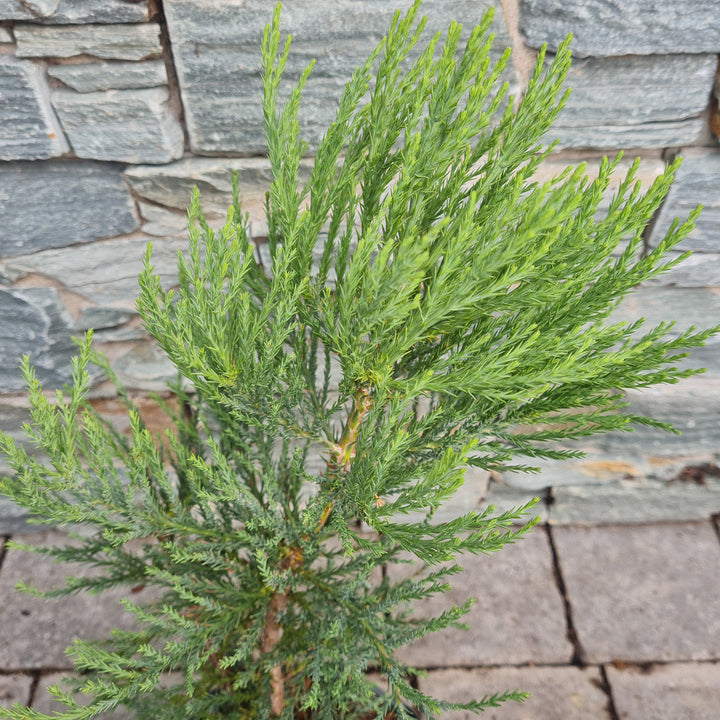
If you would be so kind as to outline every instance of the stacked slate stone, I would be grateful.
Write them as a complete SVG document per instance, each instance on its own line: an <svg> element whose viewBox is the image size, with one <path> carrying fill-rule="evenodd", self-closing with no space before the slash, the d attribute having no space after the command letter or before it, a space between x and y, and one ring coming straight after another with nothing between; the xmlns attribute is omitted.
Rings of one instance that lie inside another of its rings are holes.
<svg viewBox="0 0 720 720"><path fill-rule="evenodd" d="M28 353L46 387L60 387L67 380L74 347L68 338L91 326L122 381L134 392L161 391L171 370L144 336L133 308L144 245L152 239L156 268L167 288L174 283L174 254L184 243L184 214L193 184L198 186L209 221L221 223L230 197L230 170L238 170L241 199L263 258L263 200L270 178L261 131L259 43L273 3L257 0L0 0L0 397L0 428L16 431L25 410L18 359ZM547 178L569 163L587 160L590 172L597 168L599 156L624 148L627 159L643 157L639 179L647 187L669 158L681 151L686 159L669 196L647 236L647 247L657 244L671 219L701 202L707 209L685 245L698 253L655 284L641 288L617 309L617 319L644 316L654 323L675 316L685 325L720 323L720 154L707 117L720 48L720 15L704 0L609 3L599 0L491 0L423 0L428 32L445 29L453 18L470 28L493 6L494 58L512 44L516 63L503 74L513 94L521 93L537 48L546 42L551 52L572 31L575 62L567 81L573 92L553 131L559 151L540 171ZM658 518L674 511L694 518L720 511L720 483L680 487L667 483L689 464L714 463L720 424L720 348L716 343L695 353L690 362L708 367L708 373L681 385L652 390L632 398L634 408L674 423L684 434L678 438L647 431L605 437L584 446L589 457L571 464L548 464L539 475L473 479L458 497L462 511L490 498L502 505L552 487L551 518L567 519L599 497L597 519L630 518L639 503L622 501L640 491L645 507L656 492ZM294 41L287 72L288 87L312 58L317 61L304 95L301 128L312 149L333 115L342 86L386 30L395 7L406 8L411 0L284 0L282 23ZM114 390L98 376L93 392L98 407L112 412ZM684 502L667 501L675 491Z"/></svg>

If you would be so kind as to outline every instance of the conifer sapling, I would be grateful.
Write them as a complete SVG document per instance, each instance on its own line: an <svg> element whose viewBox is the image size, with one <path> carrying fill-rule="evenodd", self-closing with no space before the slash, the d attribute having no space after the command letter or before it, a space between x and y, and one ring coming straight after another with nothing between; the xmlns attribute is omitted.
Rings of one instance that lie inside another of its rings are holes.
<svg viewBox="0 0 720 720"><path fill-rule="evenodd" d="M0 490L47 524L85 527L73 546L27 549L96 568L92 576L72 577L54 595L142 584L153 590L152 602L126 605L137 626L96 644L78 639L68 650L78 673L77 689L90 699L56 689L66 720L84 720L121 706L152 720L409 718L404 701L429 717L450 709L478 710L525 697L518 691L489 694L468 704L431 698L410 684L415 670L396 658L396 650L418 638L461 622L467 604L422 621L410 613L414 603L446 590L463 553L492 553L524 534L534 521L518 526L531 505L495 515L492 508L436 522L432 514L463 485L466 469L529 469L535 459L573 457L552 443L658 421L624 412L623 390L676 381L695 372L675 367L685 349L703 344L710 331L668 336L669 327L607 322L617 300L681 260L665 254L689 233L697 213L673 224L656 250L642 254L642 232L667 193L677 162L641 193L633 165L601 218L596 211L618 161L604 160L594 180L579 166L541 184L532 178L549 151L543 140L563 101L562 83L571 59L566 41L548 64L543 50L517 110L499 79L510 53L489 62L491 13L462 42L459 24L423 44L417 2L404 17L397 13L387 35L344 88L335 119L318 144L308 182L298 180L307 145L300 138L298 108L311 65L282 103L281 78L290 50L288 38L281 47L279 7L262 38L264 125L273 180L267 198L269 262L260 262L236 196L222 228L212 229L202 217L197 191L189 204L189 249L178 257L178 288L165 292L153 272L151 248L147 250L137 306L146 328L173 363L180 377L163 405L171 427L165 438L153 437L125 393L131 431L120 434L89 405L90 364L113 373L86 336L73 365L73 384L52 398L43 393L26 358L23 365L33 416L25 431L38 456L3 435L1 447L15 474L0 480ZM16 705L0 713L11 720L46 720L46 715ZM381 573L382 568L413 560L424 572ZM376 695L367 670L379 673L389 690Z"/></svg>

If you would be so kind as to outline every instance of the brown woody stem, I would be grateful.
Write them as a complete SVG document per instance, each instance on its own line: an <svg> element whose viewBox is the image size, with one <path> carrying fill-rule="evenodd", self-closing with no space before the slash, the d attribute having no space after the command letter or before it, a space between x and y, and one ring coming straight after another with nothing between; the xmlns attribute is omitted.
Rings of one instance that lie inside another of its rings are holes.
<svg viewBox="0 0 720 720"><path fill-rule="evenodd" d="M283 593L276 593L271 598L266 615L261 647L262 653L270 653L275 649L282 635L282 629L277 620L278 616L285 608L287 604L287 595ZM270 674L271 694L271 710L274 716L281 715L285 705L284 690L284 677L281 664L278 663L272 667Z"/></svg>

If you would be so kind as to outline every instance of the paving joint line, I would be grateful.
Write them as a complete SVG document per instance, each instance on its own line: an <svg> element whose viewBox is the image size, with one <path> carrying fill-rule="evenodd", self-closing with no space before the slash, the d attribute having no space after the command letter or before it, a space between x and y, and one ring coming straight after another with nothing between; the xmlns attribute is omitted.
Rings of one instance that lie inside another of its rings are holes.
<svg viewBox="0 0 720 720"><path fill-rule="evenodd" d="M546 523L544 527L551 552L554 578L562 599L564 608L566 623L566 636L573 648L573 654L569 664L582 668L586 666L584 658L584 653L574 624L572 608L570 602L565 582L560 565L559 556L550 525Z"/></svg>
<svg viewBox="0 0 720 720"><path fill-rule="evenodd" d="M8 550L8 543L11 539L12 535L2 535L0 538L1 543L0 546L0 572L2 571L2 567Z"/></svg>
<svg viewBox="0 0 720 720"><path fill-rule="evenodd" d="M602 690L607 695L608 703L607 709L609 714L610 720L621 720L617 710L612 692L612 688L607 675L605 664L600 664L599 669L602 681Z"/></svg>

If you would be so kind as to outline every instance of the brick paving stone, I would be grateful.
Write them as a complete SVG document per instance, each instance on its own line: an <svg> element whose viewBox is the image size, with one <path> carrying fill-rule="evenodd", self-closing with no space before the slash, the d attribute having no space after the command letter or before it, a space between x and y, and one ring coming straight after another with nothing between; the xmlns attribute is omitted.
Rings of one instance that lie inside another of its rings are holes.
<svg viewBox="0 0 720 720"><path fill-rule="evenodd" d="M65 706L48 694L48 688L59 685L61 689L68 691L69 687L62 682L68 675L63 673L50 673L41 677L34 695L32 707L36 711L47 714L57 713L65 710ZM119 708L111 713L104 713L98 716L99 720L131 720L132 716L126 708ZM76 698L81 705L85 697L81 694L77 694Z"/></svg>
<svg viewBox="0 0 720 720"><path fill-rule="evenodd" d="M102 639L115 627L127 629L132 627L132 616L120 606L119 600L128 593L120 588L97 595L80 594L60 599L40 599L16 592L13 587L21 580L42 589L61 586L65 577L73 572L72 566L54 563L46 557L10 549L5 556L0 574L0 627L2 631L2 642L0 646L0 670L10 670L71 667L71 661L63 652L76 636L88 639ZM31 545L61 544L66 536L54 530L44 533L23 536L22 542ZM142 601L147 591L132 596L134 602Z"/></svg>
<svg viewBox="0 0 720 720"><path fill-rule="evenodd" d="M720 706L720 665L708 663L684 663L653 667L648 670L637 668L617 668L609 665L606 670L619 720L644 720L648 717L657 720L717 720Z"/></svg>
<svg viewBox="0 0 720 720"><path fill-rule="evenodd" d="M711 524L707 522L630 526L580 527L559 527L552 530L578 637L587 662L627 661L638 662L720 659L720 604L716 601L720 593L720 545Z"/></svg>
<svg viewBox="0 0 720 720"><path fill-rule="evenodd" d="M548 663L568 663L572 655L572 648L566 636L566 625L563 602L554 580L551 552L545 531L536 527L528 536L490 556L465 556L460 563L465 569L461 574L450 578L451 592L420 603L417 608L417 615L436 615L453 604L461 604L468 596L478 599L463 620L470 627L468 631L451 628L430 635L399 651L398 655L402 660L418 667L443 667L477 665L518 664L527 662ZM409 566L391 566L389 571L396 574Z"/></svg>
<svg viewBox="0 0 720 720"><path fill-rule="evenodd" d="M420 689L434 697L457 702L465 702L498 692L519 689L530 693L530 698L523 703L508 702L497 708L491 708L482 713L483 720L610 720L608 708L608 698L601 688L602 681L598 667L580 668L570 666L550 667L529 667L507 668L506 667L468 670L445 670L432 672L419 680ZM465 711L442 713L443 720L470 720L478 715Z"/></svg>
<svg viewBox="0 0 720 720"><path fill-rule="evenodd" d="M26 705L30 698L33 679L30 675L11 674L13 675L0 675L0 704L9 706L16 702Z"/></svg>

